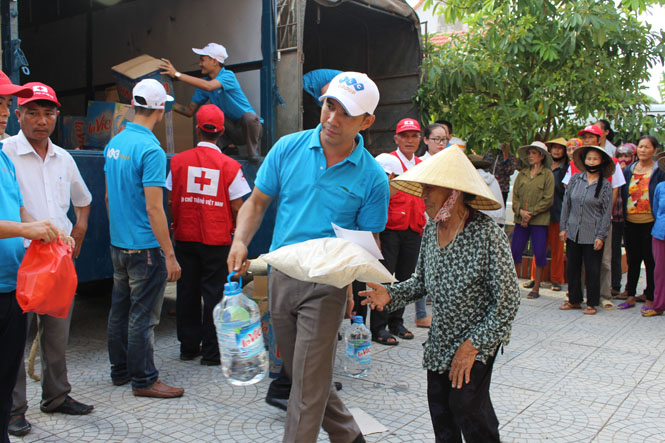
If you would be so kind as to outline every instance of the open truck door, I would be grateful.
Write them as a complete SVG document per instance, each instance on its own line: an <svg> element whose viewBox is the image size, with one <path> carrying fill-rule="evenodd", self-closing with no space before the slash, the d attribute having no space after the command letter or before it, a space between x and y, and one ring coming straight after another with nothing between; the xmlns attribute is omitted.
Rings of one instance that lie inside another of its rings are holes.
<svg viewBox="0 0 665 443"><path fill-rule="evenodd" d="M419 83L422 54L419 19L413 10L404 0L288 0L278 1L277 28L278 61L276 67L277 87L286 106L277 108L277 136L315 127L319 120L320 109L312 98L302 91L302 75L313 70L323 68L367 73L377 84L381 97L376 113L376 122L364 135L365 145L374 155L394 149L394 129L398 121L406 117L419 118L419 112L412 100ZM294 114L293 109L300 110Z"/></svg>

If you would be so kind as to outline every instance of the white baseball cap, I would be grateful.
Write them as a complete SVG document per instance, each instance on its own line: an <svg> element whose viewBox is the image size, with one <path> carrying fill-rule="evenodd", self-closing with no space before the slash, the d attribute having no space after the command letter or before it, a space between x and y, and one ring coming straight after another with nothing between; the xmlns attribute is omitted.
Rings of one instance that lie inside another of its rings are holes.
<svg viewBox="0 0 665 443"><path fill-rule="evenodd" d="M216 43L209 43L203 49L192 48L193 52L199 55L204 55L212 58L218 61L223 64L226 58L228 58L228 54L224 46Z"/></svg>
<svg viewBox="0 0 665 443"><path fill-rule="evenodd" d="M351 72L342 72L332 79L326 93L319 98L320 102L325 98L332 98L338 101L346 111L349 116L358 116L366 113L373 115L379 101L379 92L375 83L365 73Z"/></svg>
<svg viewBox="0 0 665 443"><path fill-rule="evenodd" d="M164 86L158 81L154 79L144 79L135 85L132 91L133 102L134 106L150 109L165 109L165 102L170 101L174 101L174 98L166 93ZM136 97L140 97L144 99L146 103L145 105L137 102Z"/></svg>
<svg viewBox="0 0 665 443"><path fill-rule="evenodd" d="M403 170L400 160L395 156L387 153L383 153L378 155L375 159L384 170L388 174L394 173L396 176L402 174Z"/></svg>

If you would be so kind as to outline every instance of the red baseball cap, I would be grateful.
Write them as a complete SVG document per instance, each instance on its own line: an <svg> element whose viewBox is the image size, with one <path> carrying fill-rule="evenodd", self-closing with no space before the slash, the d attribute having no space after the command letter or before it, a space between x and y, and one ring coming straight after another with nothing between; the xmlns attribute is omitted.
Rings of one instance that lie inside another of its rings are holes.
<svg viewBox="0 0 665 443"><path fill-rule="evenodd" d="M19 106L21 106L27 103L39 100L49 101L53 103L58 107L61 106L57 99L55 91L49 86L45 84L37 82L29 82L22 86L31 89L33 93L31 97L27 98L19 98L17 102Z"/></svg>
<svg viewBox="0 0 665 443"><path fill-rule="evenodd" d="M201 106L196 115L197 126L204 131L212 133L224 131L224 113L218 106L211 104L207 104L202 106Z"/></svg>
<svg viewBox="0 0 665 443"><path fill-rule="evenodd" d="M33 92L31 88L13 84L9 78L4 72L0 71L0 95L13 95L19 97L28 98L32 96Z"/></svg>
<svg viewBox="0 0 665 443"><path fill-rule="evenodd" d="M420 132L421 128L417 120L412 119L406 118L400 121L397 126L396 131L396 135L406 131L416 131Z"/></svg>
<svg viewBox="0 0 665 443"><path fill-rule="evenodd" d="M583 129L579 131L577 135L581 137L583 133L590 133L600 137L602 137L603 134L601 129L597 126L592 124L587 126Z"/></svg>

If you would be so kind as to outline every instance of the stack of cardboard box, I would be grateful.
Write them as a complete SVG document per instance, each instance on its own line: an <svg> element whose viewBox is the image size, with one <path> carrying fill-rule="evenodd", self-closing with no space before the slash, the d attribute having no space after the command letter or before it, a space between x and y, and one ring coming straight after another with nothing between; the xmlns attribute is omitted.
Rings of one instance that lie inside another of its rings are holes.
<svg viewBox="0 0 665 443"><path fill-rule="evenodd" d="M127 122L133 120L134 113L131 106L131 92L135 84L146 78L154 78L163 84L168 94L173 95L173 85L170 77L160 74L159 60L146 54L112 67L116 77L116 87L107 88L105 92L105 101L88 101L87 117L66 116L61 119L61 146L67 149L103 149L111 138L124 129ZM171 111L172 102L166 109L165 117L155 127L153 131L160 143L167 153L181 152L194 146L194 120Z"/></svg>

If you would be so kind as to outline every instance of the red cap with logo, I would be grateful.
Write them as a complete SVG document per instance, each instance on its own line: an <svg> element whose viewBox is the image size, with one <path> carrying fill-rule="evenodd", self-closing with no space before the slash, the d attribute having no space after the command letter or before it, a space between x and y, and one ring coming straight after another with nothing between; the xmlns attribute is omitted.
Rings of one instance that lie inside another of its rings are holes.
<svg viewBox="0 0 665 443"><path fill-rule="evenodd" d="M421 130L420 126L417 120L406 118L400 121L397 126L396 131L396 135L406 131L416 131L420 132Z"/></svg>
<svg viewBox="0 0 665 443"><path fill-rule="evenodd" d="M57 99L55 91L49 86L45 84L37 82L30 82L22 86L32 89L33 95L28 98L19 98L17 102L19 106L21 106L27 103L39 100L43 100L51 102L55 104L59 107L61 106Z"/></svg>
<svg viewBox="0 0 665 443"><path fill-rule="evenodd" d="M224 113L218 106L211 104L207 104L202 106L201 106L196 115L197 126L204 131L212 133L224 131Z"/></svg>
<svg viewBox="0 0 665 443"><path fill-rule="evenodd" d="M602 137L603 134L601 128L595 125L588 125L583 129L579 131L577 135L581 137L583 133L590 133L600 137Z"/></svg>
<svg viewBox="0 0 665 443"><path fill-rule="evenodd" d="M32 96L33 93L31 88L13 84L9 78L4 72L0 71L0 95L14 95L14 96L27 98Z"/></svg>

